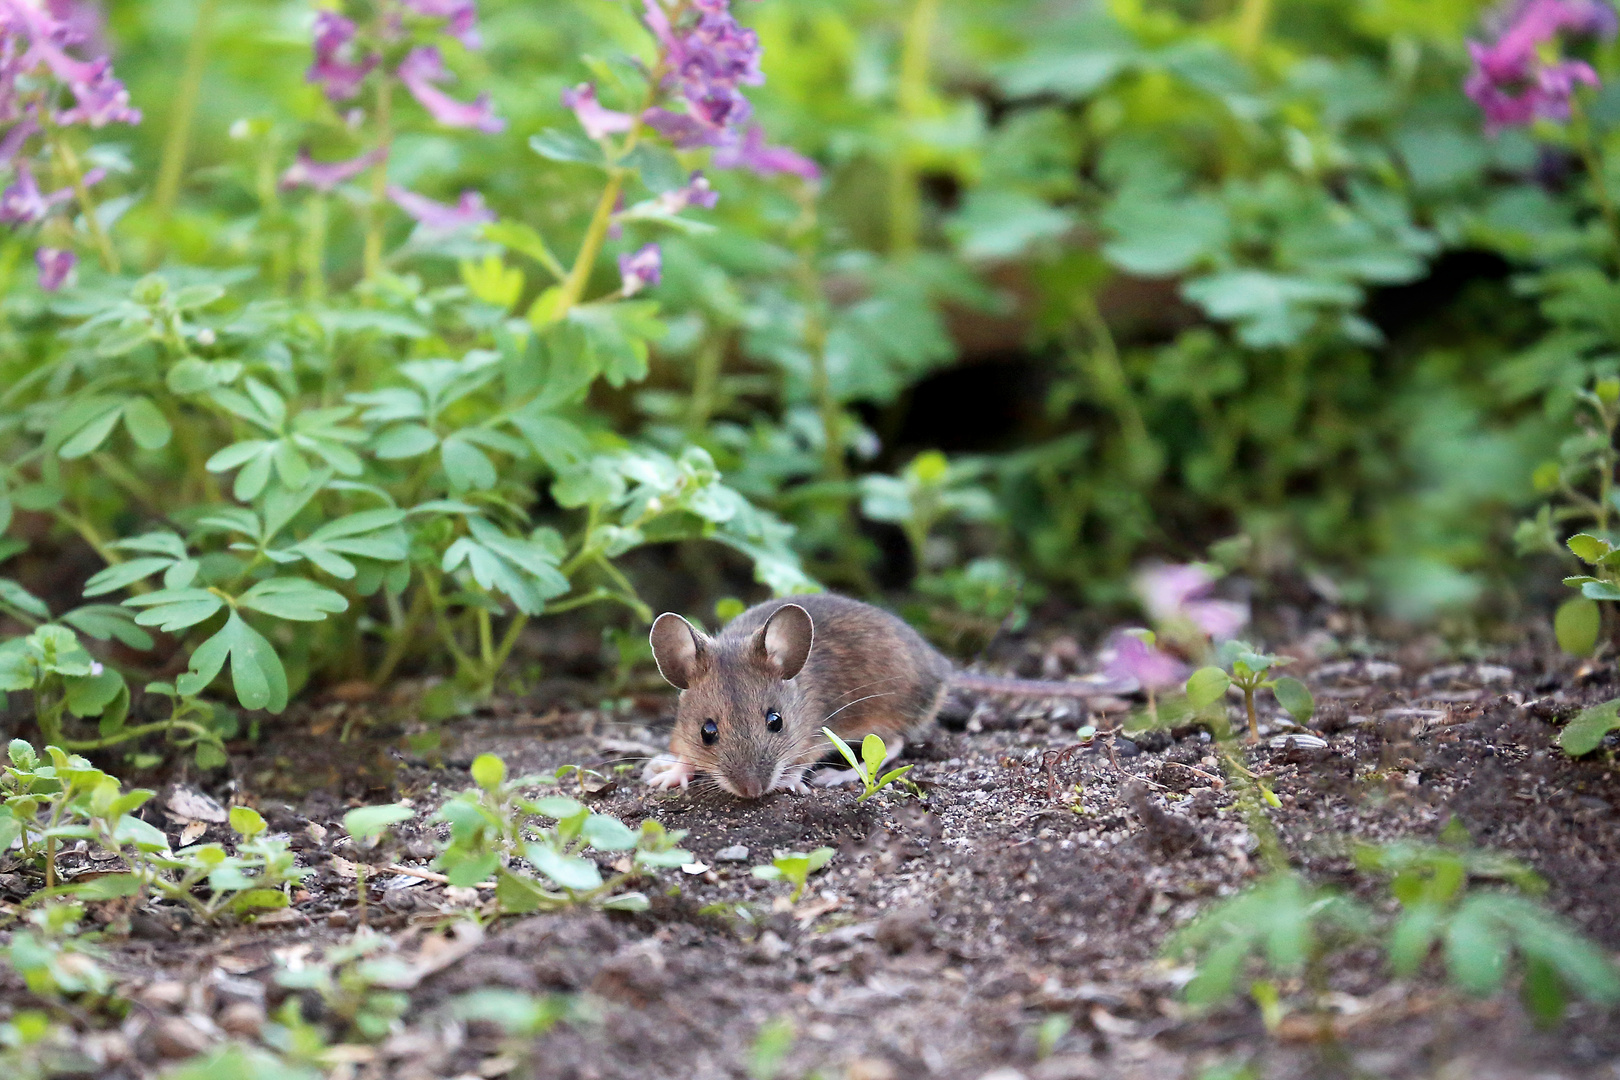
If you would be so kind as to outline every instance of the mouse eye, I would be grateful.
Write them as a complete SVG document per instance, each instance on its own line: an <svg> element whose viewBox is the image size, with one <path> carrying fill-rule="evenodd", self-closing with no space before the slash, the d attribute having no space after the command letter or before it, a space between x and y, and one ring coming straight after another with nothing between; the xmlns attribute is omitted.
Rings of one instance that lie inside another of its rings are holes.
<svg viewBox="0 0 1620 1080"><path fill-rule="evenodd" d="M780 713L774 710L771 710L766 713L766 724L769 731L773 732L777 732L781 731L783 722Z"/></svg>
<svg viewBox="0 0 1620 1080"><path fill-rule="evenodd" d="M718 728L716 722L712 719L707 719L701 729L703 743L706 745L712 745L716 743L718 738Z"/></svg>

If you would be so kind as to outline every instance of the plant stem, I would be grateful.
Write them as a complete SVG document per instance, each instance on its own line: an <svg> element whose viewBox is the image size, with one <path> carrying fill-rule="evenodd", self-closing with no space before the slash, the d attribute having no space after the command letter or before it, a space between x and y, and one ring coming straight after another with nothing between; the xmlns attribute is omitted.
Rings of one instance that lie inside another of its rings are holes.
<svg viewBox="0 0 1620 1080"><path fill-rule="evenodd" d="M1600 212L1614 242L1610 254L1612 262L1620 266L1620 216L1608 187L1606 172L1601 154L1594 137L1590 120L1578 95L1570 98L1572 128L1577 149L1588 174Z"/></svg>
<svg viewBox="0 0 1620 1080"><path fill-rule="evenodd" d="M385 209L387 204L387 175L392 136L392 94L393 80L385 71L378 81L376 103L376 119L378 130L378 145L384 152L371 173L371 201L368 211L363 260L365 279L373 282L382 269L382 257Z"/></svg>
<svg viewBox="0 0 1620 1080"><path fill-rule="evenodd" d="M688 428L694 437L706 428L714 410L718 384L724 358L725 340L723 335L715 333L706 337L699 347L695 356L692 394L688 415Z"/></svg>
<svg viewBox="0 0 1620 1080"><path fill-rule="evenodd" d="M608 181L597 203L574 261L561 285L554 316L560 318L581 301L610 225L612 217L629 170L615 162L608 169ZM642 106L636 111L632 125L614 161L621 161L635 149L645 129L642 116L656 102L660 84L666 71L666 65L662 62L648 75L648 87ZM678 19L680 11L671 14Z"/></svg>
<svg viewBox="0 0 1620 1080"><path fill-rule="evenodd" d="M370 681L372 685L380 688L392 674L409 649L422 618L428 611L428 594L424 588L418 588L412 595L411 605L401 626L396 629L379 664Z"/></svg>
<svg viewBox="0 0 1620 1080"><path fill-rule="evenodd" d="M1259 741L1257 714L1254 702L1254 686L1243 686L1245 708L1249 727L1248 741L1252 743Z"/></svg>
<svg viewBox="0 0 1620 1080"><path fill-rule="evenodd" d="M1236 48L1239 56L1246 60L1253 59L1264 39L1271 16L1272 0L1242 0L1238 13L1236 33Z"/></svg>
<svg viewBox="0 0 1620 1080"><path fill-rule="evenodd" d="M1126 448L1127 463L1132 479L1144 482L1155 478L1160 468L1161 453L1149 433L1132 391L1111 332L1092 293L1083 291L1075 300L1075 309L1081 323L1091 340L1089 349L1079 350L1079 362L1098 399L1113 412L1120 426Z"/></svg>
<svg viewBox="0 0 1620 1080"><path fill-rule="evenodd" d="M165 141L154 195L155 239L152 262L160 261L166 247L165 232L177 202L189 151L196 106L212 40L213 24L219 0L200 0L186 53L182 72Z"/></svg>
<svg viewBox="0 0 1620 1080"><path fill-rule="evenodd" d="M124 559L119 552L111 548L92 523L87 519L58 507L53 512L59 521L70 526L94 551L109 566L121 563Z"/></svg>
<svg viewBox="0 0 1620 1080"><path fill-rule="evenodd" d="M939 0L916 0L904 32L897 92L900 132L895 140L893 164L890 173L890 252L895 255L906 255L915 251L920 229L921 207L916 174L911 152L911 125L925 115L930 93L929 50L939 9Z"/></svg>
<svg viewBox="0 0 1620 1080"><path fill-rule="evenodd" d="M161 731L183 729L205 737L211 734L204 726L192 722L169 719L122 730L114 735L92 740L61 740L59 744L66 750L81 751L101 749Z"/></svg>
<svg viewBox="0 0 1620 1080"><path fill-rule="evenodd" d="M318 192L311 195L307 203L303 258L305 300L311 303L319 303L325 296L324 260L327 226L327 197Z"/></svg>
<svg viewBox="0 0 1620 1080"><path fill-rule="evenodd" d="M96 247L105 270L111 273L118 273L121 268L119 258L99 220L95 202L84 180L83 168L68 141L61 136L58 128L47 125L48 140L57 158L68 176L81 212L85 219L87 228Z"/></svg>

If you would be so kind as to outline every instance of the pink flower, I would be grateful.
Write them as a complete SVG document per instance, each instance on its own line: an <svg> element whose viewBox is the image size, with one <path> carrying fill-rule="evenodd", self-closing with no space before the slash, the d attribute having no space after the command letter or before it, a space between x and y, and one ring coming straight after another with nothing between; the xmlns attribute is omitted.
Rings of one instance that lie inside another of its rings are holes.
<svg viewBox="0 0 1620 1080"><path fill-rule="evenodd" d="M326 163L316 162L311 158L307 149L301 149L294 164L285 171L280 180L280 188L287 189L300 186L309 186L323 193L328 193L387 159L388 150L382 146L349 160Z"/></svg>
<svg viewBox="0 0 1620 1080"><path fill-rule="evenodd" d="M450 127L471 128L490 133L497 133L505 129L505 121L494 114L489 93L482 93L471 103L457 102L434 85L450 77L438 49L432 46L414 48L400 64L397 74L418 102L440 123Z"/></svg>
<svg viewBox="0 0 1620 1080"><path fill-rule="evenodd" d="M1543 48L1564 33L1609 37L1615 33L1617 17L1612 7L1600 0L1524 0L1499 20L1503 28L1494 44L1468 43L1475 67L1466 81L1465 90L1484 111L1487 131L1494 133L1505 127L1528 124L1539 118L1560 120L1568 118L1570 98L1577 84L1596 86L1601 83L1595 71L1583 61L1557 59Z"/></svg>
<svg viewBox="0 0 1620 1080"><path fill-rule="evenodd" d="M357 61L353 59L353 42L358 31L354 22L336 13L323 10L317 14L314 26L314 62L306 73L306 82L321 84L328 99L335 102L355 97L368 74L381 62L379 55L371 54Z"/></svg>
<svg viewBox="0 0 1620 1080"><path fill-rule="evenodd" d="M496 215L487 209L480 193L472 190L463 191L456 204L444 204L397 186L389 186L388 196L427 231L438 233L448 233L490 223L496 220Z"/></svg>
<svg viewBox="0 0 1620 1080"><path fill-rule="evenodd" d="M67 48L83 46L88 40L79 19L64 20L44 5L24 0L0 0L0 38L5 41L4 56L0 58L0 116L13 118L20 114L17 98L17 77L45 71L69 90L74 104L56 114L54 119L61 126L82 123L96 129L114 122L139 124L142 113L131 106L127 90L113 74L110 59L105 55L82 61L68 54Z"/></svg>
<svg viewBox="0 0 1620 1080"><path fill-rule="evenodd" d="M666 214L678 214L689 206L695 206L706 209L713 208L717 203L719 197L701 171L693 171L686 185L657 195L650 203Z"/></svg>
<svg viewBox="0 0 1620 1080"><path fill-rule="evenodd" d="M564 91L562 95L562 104L573 111L589 138L599 140L610 134L628 132L634 120L629 114L606 109L596 99L594 86L589 83L582 83L575 87Z"/></svg>
<svg viewBox="0 0 1620 1080"><path fill-rule="evenodd" d="M76 264L76 255L70 250L42 247L36 250L35 259L39 274L39 284L42 289L53 292L61 288L68 280L72 274Z"/></svg>
<svg viewBox="0 0 1620 1080"><path fill-rule="evenodd" d="M445 33L456 39L467 49L476 50L482 48L482 40L476 26L477 16L475 0L403 0L404 6L424 17L446 19Z"/></svg>
<svg viewBox="0 0 1620 1080"><path fill-rule="evenodd" d="M756 124L748 129L740 144L720 148L713 156L713 163L718 168L743 168L765 177L780 174L797 175L810 183L820 180L820 169L815 162L787 147L765 145L762 129Z"/></svg>
<svg viewBox="0 0 1620 1080"><path fill-rule="evenodd" d="M1155 692L1178 685L1187 677L1188 667L1173 656L1145 640L1149 632L1137 630L1124 630L1115 633L1103 654L1105 674L1113 678L1134 680L1144 689Z"/></svg>
<svg viewBox="0 0 1620 1080"><path fill-rule="evenodd" d="M1139 573L1135 583L1135 589L1146 611L1159 624L1190 623L1212 638L1223 639L1231 636L1249 621L1249 610L1246 604L1206 598L1215 578L1207 567L1199 564L1150 566Z"/></svg>
<svg viewBox="0 0 1620 1080"><path fill-rule="evenodd" d="M27 162L19 161L16 166L16 178L0 195L0 221L9 224L28 224L43 221L55 206L70 199L73 193L71 188L64 188L48 195L41 191Z"/></svg>
<svg viewBox="0 0 1620 1080"><path fill-rule="evenodd" d="M657 285L661 278L661 252L657 243L650 243L631 254L622 254L617 258L622 280L622 296L627 297L633 296L643 288Z"/></svg>

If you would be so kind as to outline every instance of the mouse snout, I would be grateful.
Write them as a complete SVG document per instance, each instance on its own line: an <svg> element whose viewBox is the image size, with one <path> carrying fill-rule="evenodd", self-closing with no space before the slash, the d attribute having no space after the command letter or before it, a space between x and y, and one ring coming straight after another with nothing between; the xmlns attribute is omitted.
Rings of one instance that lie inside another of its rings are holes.
<svg viewBox="0 0 1620 1080"><path fill-rule="evenodd" d="M764 785L757 777L749 776L738 779L738 789L742 797L746 799L758 799L764 792Z"/></svg>

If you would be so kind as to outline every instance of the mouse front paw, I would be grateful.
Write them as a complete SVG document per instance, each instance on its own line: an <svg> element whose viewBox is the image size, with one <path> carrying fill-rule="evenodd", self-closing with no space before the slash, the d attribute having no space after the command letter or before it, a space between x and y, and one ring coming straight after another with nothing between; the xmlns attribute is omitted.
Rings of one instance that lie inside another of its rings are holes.
<svg viewBox="0 0 1620 1080"><path fill-rule="evenodd" d="M668 753L664 753L655 757L644 767L642 778L645 783L657 790L671 790L677 787L685 789L696 775L696 770L691 764Z"/></svg>
<svg viewBox="0 0 1620 1080"><path fill-rule="evenodd" d="M862 774L853 769L844 769L826 768L813 775L810 782L819 787L835 787L862 781Z"/></svg>

